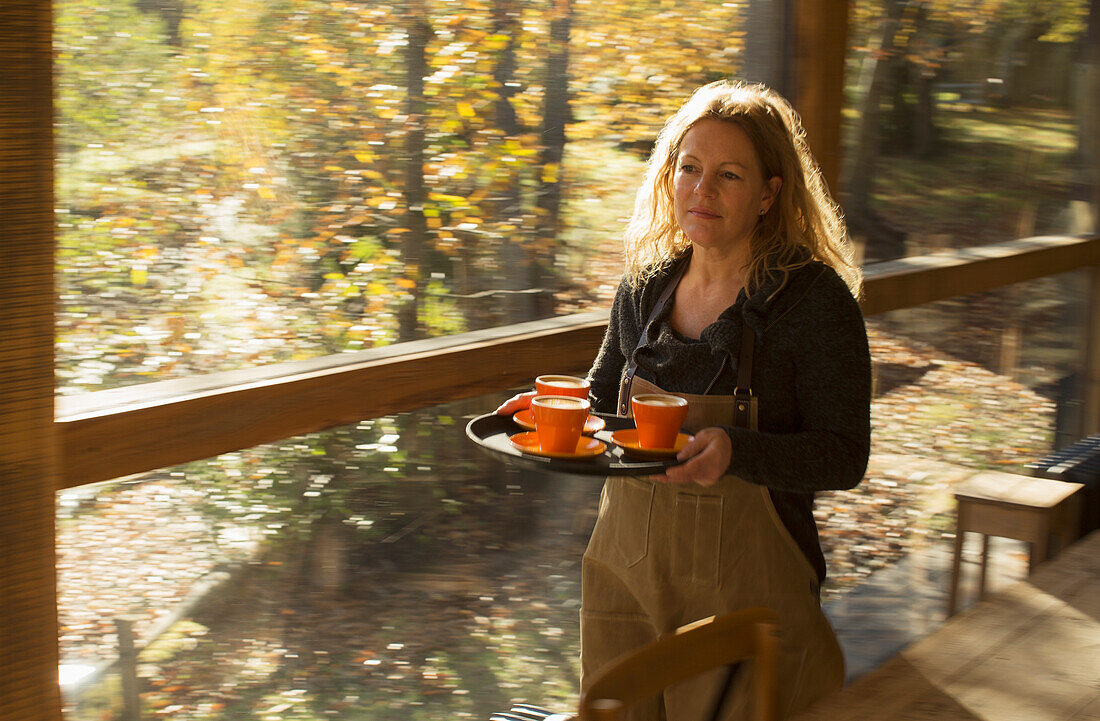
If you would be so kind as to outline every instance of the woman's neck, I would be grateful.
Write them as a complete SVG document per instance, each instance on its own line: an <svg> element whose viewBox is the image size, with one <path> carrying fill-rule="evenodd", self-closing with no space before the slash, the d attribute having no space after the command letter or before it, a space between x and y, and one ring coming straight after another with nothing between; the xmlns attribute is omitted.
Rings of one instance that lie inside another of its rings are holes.
<svg viewBox="0 0 1100 721"><path fill-rule="evenodd" d="M744 283L744 274L748 261L748 247L740 245L734 248L706 248L694 247L688 268L684 274L690 278L693 284L703 287L718 285L728 288L734 287L739 289Z"/></svg>

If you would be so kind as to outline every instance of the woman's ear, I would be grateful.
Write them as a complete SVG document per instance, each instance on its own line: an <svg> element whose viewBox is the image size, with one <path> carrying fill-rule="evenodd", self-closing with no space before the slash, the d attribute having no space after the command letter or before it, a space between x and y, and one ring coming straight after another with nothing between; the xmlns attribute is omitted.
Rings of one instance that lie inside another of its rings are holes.
<svg viewBox="0 0 1100 721"><path fill-rule="evenodd" d="M774 176L766 181L763 191L761 201L761 214L766 213L777 198L783 182L781 177Z"/></svg>

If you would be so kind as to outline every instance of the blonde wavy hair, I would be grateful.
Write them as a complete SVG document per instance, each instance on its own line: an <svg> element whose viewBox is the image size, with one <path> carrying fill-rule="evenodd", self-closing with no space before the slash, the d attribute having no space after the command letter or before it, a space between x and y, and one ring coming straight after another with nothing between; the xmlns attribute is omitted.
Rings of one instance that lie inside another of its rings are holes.
<svg viewBox="0 0 1100 721"><path fill-rule="evenodd" d="M783 180L777 199L757 223L750 241L750 258L746 271L747 290L751 293L777 272L785 280L790 271L816 259L830 265L844 280L857 300L862 290L862 272L856 264L841 208L829 194L824 178L807 145L799 116L782 96L761 84L721 81L702 86L666 121L658 136L623 239L627 281L635 285L683 254L692 245L675 220L673 182L679 151L685 135L700 119L711 118L733 123L746 133L756 152L765 180L778 176Z"/></svg>

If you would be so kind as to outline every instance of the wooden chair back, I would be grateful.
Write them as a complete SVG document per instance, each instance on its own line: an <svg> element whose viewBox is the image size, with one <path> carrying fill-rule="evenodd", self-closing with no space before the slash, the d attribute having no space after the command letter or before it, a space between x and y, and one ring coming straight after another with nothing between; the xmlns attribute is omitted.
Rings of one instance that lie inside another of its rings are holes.
<svg viewBox="0 0 1100 721"><path fill-rule="evenodd" d="M776 719L779 645L777 617L769 608L755 607L694 622L618 658L599 673L579 702L579 721L618 721L633 704L653 696L667 687L689 679L708 670L744 661L752 661L750 689L753 721L772 721Z"/></svg>

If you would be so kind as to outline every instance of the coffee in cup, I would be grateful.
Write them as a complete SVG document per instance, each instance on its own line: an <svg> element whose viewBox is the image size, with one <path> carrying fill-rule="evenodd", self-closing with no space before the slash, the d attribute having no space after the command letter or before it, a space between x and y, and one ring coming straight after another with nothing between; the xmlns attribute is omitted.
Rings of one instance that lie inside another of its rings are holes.
<svg viewBox="0 0 1100 721"><path fill-rule="evenodd" d="M587 398L589 394L590 383L586 378L564 375L539 375L535 381L535 390L540 395L553 395L572 396L580 398Z"/></svg>
<svg viewBox="0 0 1100 721"><path fill-rule="evenodd" d="M536 395L531 402L531 410L542 452L571 453L576 450L589 414L590 403L587 398L559 395Z"/></svg>
<svg viewBox="0 0 1100 721"><path fill-rule="evenodd" d="M663 394L640 394L632 397L631 402L633 415L638 434L638 443L641 448L668 449L673 448L688 411L688 404L686 400L678 396Z"/></svg>

